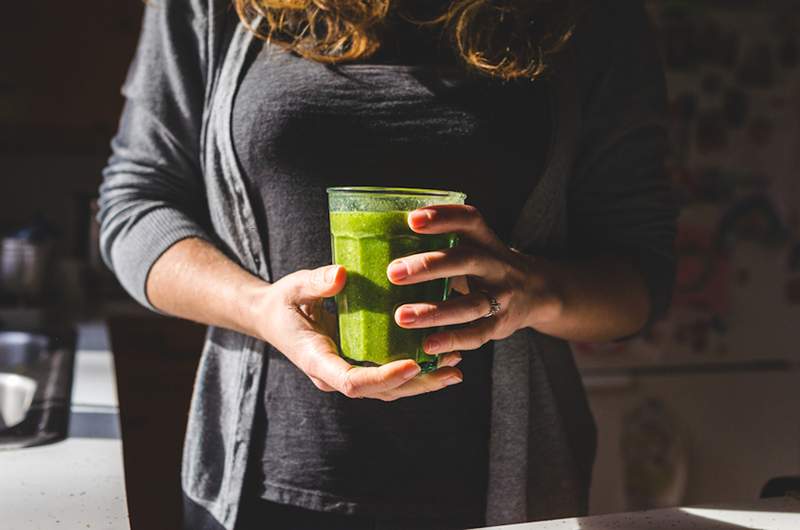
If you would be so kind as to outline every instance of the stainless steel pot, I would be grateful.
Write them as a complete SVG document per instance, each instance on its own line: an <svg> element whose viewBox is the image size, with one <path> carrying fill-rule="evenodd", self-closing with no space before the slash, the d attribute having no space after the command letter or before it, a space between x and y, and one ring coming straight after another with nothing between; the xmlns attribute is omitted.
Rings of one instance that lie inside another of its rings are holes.
<svg viewBox="0 0 800 530"><path fill-rule="evenodd" d="M41 294L45 286L51 246L49 242L41 243L34 243L24 239L6 237L0 244L0 290L7 293L20 296L36 296Z"/></svg>

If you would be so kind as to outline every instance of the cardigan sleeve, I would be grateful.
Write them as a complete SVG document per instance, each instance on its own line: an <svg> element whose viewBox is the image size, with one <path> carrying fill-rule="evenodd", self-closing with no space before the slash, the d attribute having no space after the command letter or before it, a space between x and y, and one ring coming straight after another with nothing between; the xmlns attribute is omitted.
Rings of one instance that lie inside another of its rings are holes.
<svg viewBox="0 0 800 530"><path fill-rule="evenodd" d="M648 324L666 312L670 302L675 273L674 240L676 228L677 209L671 184L664 166L668 145L665 80L653 29L640 0L614 0L595 3L597 9L591 13L591 29L579 36L578 70L581 123L576 164L568 186L568 237L570 253L576 255L618 254L628 257L642 276L649 291L651 306Z"/></svg>
<svg viewBox="0 0 800 530"><path fill-rule="evenodd" d="M117 133L112 141L112 153L103 173L99 202L100 242L102 257L118 278L123 287L140 303L155 311L146 296L145 287L150 268L168 248L180 240L190 237L210 238L208 209L200 163L200 137L206 87L208 58L208 5L205 0L155 0L145 4L143 23L137 49L122 90L125 102Z"/></svg>

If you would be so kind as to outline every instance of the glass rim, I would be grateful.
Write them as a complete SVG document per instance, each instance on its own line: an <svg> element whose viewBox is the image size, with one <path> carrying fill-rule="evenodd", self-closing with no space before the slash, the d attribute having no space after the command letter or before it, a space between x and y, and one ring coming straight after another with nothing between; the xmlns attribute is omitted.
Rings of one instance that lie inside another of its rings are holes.
<svg viewBox="0 0 800 530"><path fill-rule="evenodd" d="M398 197L436 197L458 199L465 199L467 195L462 192L443 190L419 188L385 187L371 186L345 186L341 187L328 187L326 190L328 194L344 194L377 196Z"/></svg>

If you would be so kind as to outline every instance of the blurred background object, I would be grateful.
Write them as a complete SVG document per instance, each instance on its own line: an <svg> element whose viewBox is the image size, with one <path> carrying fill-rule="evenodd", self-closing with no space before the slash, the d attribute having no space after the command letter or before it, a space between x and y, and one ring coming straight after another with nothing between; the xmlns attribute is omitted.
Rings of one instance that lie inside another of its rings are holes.
<svg viewBox="0 0 800 530"><path fill-rule="evenodd" d="M137 0L108 2L88 0L77 9L74 4L54 2L13 2L6 6L0 25L0 63L4 68L0 80L0 166L3 175L0 196L0 234L3 238L1 303L5 304L48 306L50 310L71 313L76 309L102 312L105 305L127 306L127 297L97 259L96 240L90 242L94 226L92 200L97 194L101 171L109 154L109 142L116 129L122 102L120 89L138 37L143 4ZM46 242L31 241L22 234L27 229L44 226L53 229Z"/></svg>
<svg viewBox="0 0 800 530"><path fill-rule="evenodd" d="M47 282L53 242L56 238L55 232L40 216L29 225L21 228L4 237L0 241L0 292L14 298L21 304L34 303L46 297Z"/></svg>
<svg viewBox="0 0 800 530"><path fill-rule="evenodd" d="M798 65L798 36L800 32L800 1L654 0L646 2L659 32L669 94L671 148L668 165L682 209L677 240L678 270L671 312L647 333L631 341L606 345L574 345L577 357L601 434L591 501L591 512L604 513L642 507L754 499L771 477L800 474L800 347L800 69Z"/></svg>

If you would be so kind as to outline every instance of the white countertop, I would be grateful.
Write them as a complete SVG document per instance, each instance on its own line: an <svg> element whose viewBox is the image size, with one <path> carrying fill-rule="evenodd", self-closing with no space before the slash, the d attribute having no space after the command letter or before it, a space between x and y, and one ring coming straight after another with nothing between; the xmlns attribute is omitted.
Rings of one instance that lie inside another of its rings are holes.
<svg viewBox="0 0 800 530"><path fill-rule="evenodd" d="M800 500L790 497L757 500L746 504L725 504L710 506L684 507L566 519L492 527L484 530L638 530L661 529L690 530L737 530L748 529L771 530L800 530Z"/></svg>
<svg viewBox="0 0 800 530"><path fill-rule="evenodd" d="M108 530L129 530L124 487L121 445L118 440L79 438L70 438L62 442L0 453L0 477L0 527L10 530L51 530L55 529L84 530L88 528Z"/></svg>
<svg viewBox="0 0 800 530"><path fill-rule="evenodd" d="M89 322L78 325L77 353L76 357L75 376L72 392L72 406L118 407L116 383L113 359L110 350L110 340L106 326L100 322Z"/></svg>
<svg viewBox="0 0 800 530"><path fill-rule="evenodd" d="M118 406L113 359L105 325L99 322L79 324L72 395L72 412L69 437L63 441L48 445L0 452L0 528L12 530L76 530L80 529L129 530L121 441L119 437Z"/></svg>

